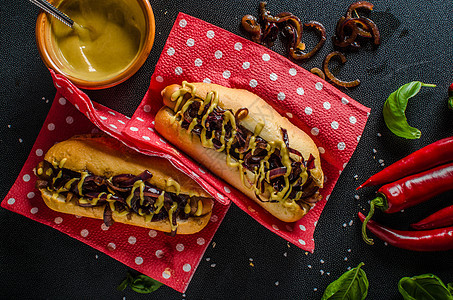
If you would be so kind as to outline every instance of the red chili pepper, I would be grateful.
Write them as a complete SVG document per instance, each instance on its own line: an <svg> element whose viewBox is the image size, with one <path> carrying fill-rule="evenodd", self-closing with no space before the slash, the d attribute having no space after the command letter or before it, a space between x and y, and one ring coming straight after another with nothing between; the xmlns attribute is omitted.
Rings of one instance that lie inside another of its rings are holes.
<svg viewBox="0 0 453 300"><path fill-rule="evenodd" d="M389 244L399 248L416 251L444 251L453 249L453 226L437 229L418 231L407 231L391 229L372 220L370 220L366 227L375 235L380 239ZM359 217L362 222L366 219L364 215L359 212Z"/></svg>
<svg viewBox="0 0 453 300"><path fill-rule="evenodd" d="M366 186L383 184L397 180L409 175L417 173L453 160L453 136L451 137L445 138L435 142L420 149L398 161L372 176L356 189L362 188Z"/></svg>
<svg viewBox="0 0 453 300"><path fill-rule="evenodd" d="M387 213L393 213L420 203L449 190L453 189L453 163L449 164L443 165L421 173L409 176L383 186L378 191L378 197L371 201L370 206L370 211L363 224L363 238L367 243L371 244L374 242L366 236L366 224L371 218L374 212L376 206Z"/></svg>
<svg viewBox="0 0 453 300"><path fill-rule="evenodd" d="M453 225L453 205L446 207L432 214L426 218L416 223L412 224L411 223L411 227L417 230L421 230L437 228Z"/></svg>

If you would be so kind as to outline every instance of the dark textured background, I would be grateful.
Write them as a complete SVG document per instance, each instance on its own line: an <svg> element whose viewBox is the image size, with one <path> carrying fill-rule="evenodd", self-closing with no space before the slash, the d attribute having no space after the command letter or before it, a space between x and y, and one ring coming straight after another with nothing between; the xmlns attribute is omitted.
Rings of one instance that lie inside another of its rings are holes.
<svg viewBox="0 0 453 300"><path fill-rule="evenodd" d="M124 299L146 298L159 299L320 299L325 288L350 267L354 267L362 261L370 283L369 299L401 299L397 289L398 278L433 272L445 282L453 282L453 252L423 253L411 252L384 245L380 240L373 246L366 246L361 238L360 223L355 214L363 208L368 209L367 201L373 198L376 187L357 192L355 188L369 176L382 169L380 159L387 165L430 143L453 134L453 111L447 110L447 87L452 82L453 6L452 1L437 1L375 0L375 9L370 15L381 30L383 44L377 49L366 48L347 55L348 62L339 69L339 77L348 80L358 78L363 82L358 88L344 91L359 102L373 109L359 145L350 162L342 174L319 221L315 234L316 249L313 254L307 253L269 232L233 205L222 223L184 295L164 286L151 295L141 295L129 290L120 293L115 288L124 278L129 268L107 256L53 229L0 208L0 298L13 299ZM50 76L39 56L35 42L34 29L38 9L26 0L13 0L0 3L0 48L1 79L0 102L0 149L2 164L2 179L0 183L0 199L4 198L17 176L31 149L53 100L55 92ZM197 0L160 1L152 0L157 25L155 43L147 62L130 80L116 87L105 90L87 92L92 99L127 115L132 115L145 93L153 70L178 12L187 13L242 36L239 23L244 14L258 14L258 1L243 0L217 1ZM337 21L352 1L316 1L296 0L292 1L269 1L268 9L275 14L285 11L294 12L302 21L317 20L326 26L329 38L319 53L309 61L299 64L305 68L320 67L323 59L332 49L331 37ZM393 135L385 126L381 111L386 97L403 84L414 80L437 84L437 88L425 88L408 104L407 115L409 123L423 132L420 140L404 140ZM393 215L376 214L375 219L396 228L406 229L410 223L419 220L437 209L453 204L453 190L424 204ZM283 54L282 44L277 43L273 50ZM305 39L315 38L307 32Z"/></svg>

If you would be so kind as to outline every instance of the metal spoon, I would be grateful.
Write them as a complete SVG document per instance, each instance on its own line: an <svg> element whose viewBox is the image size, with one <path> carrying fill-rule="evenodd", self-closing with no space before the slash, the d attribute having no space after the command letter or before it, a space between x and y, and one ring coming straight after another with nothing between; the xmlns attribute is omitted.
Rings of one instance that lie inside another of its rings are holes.
<svg viewBox="0 0 453 300"><path fill-rule="evenodd" d="M74 24L74 21L65 14L59 10L54 6L52 4L45 0L28 0L31 2L36 5L42 9L46 12L50 14L57 19L62 22L66 25L72 28Z"/></svg>

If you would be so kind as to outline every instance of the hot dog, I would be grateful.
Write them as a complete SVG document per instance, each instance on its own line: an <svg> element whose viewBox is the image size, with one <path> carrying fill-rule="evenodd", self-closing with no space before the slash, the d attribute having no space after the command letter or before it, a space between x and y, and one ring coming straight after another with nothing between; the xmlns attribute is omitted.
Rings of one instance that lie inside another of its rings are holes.
<svg viewBox="0 0 453 300"><path fill-rule="evenodd" d="M202 230L207 224L211 215L213 204L213 198L187 176L176 169L165 159L143 155L127 147L115 139L102 135L80 135L56 144L48 150L43 161L34 169L38 179L36 184L47 206L55 211L93 218L102 219L108 227L116 222L154 229L172 234L191 234Z"/></svg>
<svg viewBox="0 0 453 300"><path fill-rule="evenodd" d="M259 204L272 215L285 222L293 222L302 218L321 198L319 190L323 185L323 175L318 148L314 142L308 135L282 116L261 98L246 90L228 88L215 84L182 82L182 85L169 85L161 92L164 106L158 111L155 120L155 129L173 144Z"/></svg>

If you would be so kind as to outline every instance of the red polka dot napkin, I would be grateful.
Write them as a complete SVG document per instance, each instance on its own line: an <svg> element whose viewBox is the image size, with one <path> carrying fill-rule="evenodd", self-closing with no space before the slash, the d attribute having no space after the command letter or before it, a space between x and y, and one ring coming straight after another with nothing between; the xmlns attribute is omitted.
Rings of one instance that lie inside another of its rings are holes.
<svg viewBox="0 0 453 300"><path fill-rule="evenodd" d="M151 79L149 90L139 107L124 129L123 134L137 140L136 147L153 152L160 152L169 158L195 178L202 178L214 188L219 201L229 199L267 228L303 249L310 251L314 250L313 234L319 217L341 173L355 150L365 126L370 109L358 103L325 81L307 71L280 55L264 47L196 18L180 13L172 29ZM255 93L267 101L282 115L309 134L315 140L321 154L323 169L325 173L325 186L321 191L323 198L304 218L297 222L288 224L280 221L262 209L259 205L207 171L161 139L159 145L149 141L150 131L154 134L154 116L158 109L162 107L160 92L166 86L173 83L180 83L184 80L191 82L210 82L230 87L246 89Z"/></svg>
<svg viewBox="0 0 453 300"><path fill-rule="evenodd" d="M48 115L30 154L15 183L2 203L2 207L54 228L106 254L130 267L159 281L181 292L185 291L203 255L225 215L230 205L215 204L209 224L200 232L192 235L170 237L160 232L143 228L116 223L110 227L105 226L102 220L98 220L55 212L46 206L35 186L36 179L33 169L43 158L47 150L55 143L69 138L73 135L94 132L101 130L117 138L122 140L121 131L129 119L123 115L91 101L88 97L69 82L65 77L54 75L54 83L58 91Z"/></svg>

